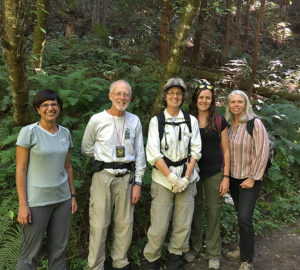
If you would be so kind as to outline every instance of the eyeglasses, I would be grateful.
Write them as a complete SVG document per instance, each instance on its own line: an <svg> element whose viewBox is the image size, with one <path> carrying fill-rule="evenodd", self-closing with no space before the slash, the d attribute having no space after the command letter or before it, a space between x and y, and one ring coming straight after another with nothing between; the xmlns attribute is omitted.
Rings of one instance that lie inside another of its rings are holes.
<svg viewBox="0 0 300 270"><path fill-rule="evenodd" d="M38 106L44 109L46 109L50 106L52 108L58 108L58 104L57 103L53 103L49 104L47 103L43 103L45 104L40 104L42 105Z"/></svg>
<svg viewBox="0 0 300 270"><path fill-rule="evenodd" d="M112 94L116 95L114 96L120 97L129 98L130 96L130 94L120 92L114 93L113 91Z"/></svg>
<svg viewBox="0 0 300 270"><path fill-rule="evenodd" d="M183 95L183 93L181 92L167 92L167 95L171 96L175 96L182 97Z"/></svg>
<svg viewBox="0 0 300 270"><path fill-rule="evenodd" d="M199 84L197 87L197 89L208 89L213 91L214 90L214 86L206 84Z"/></svg>

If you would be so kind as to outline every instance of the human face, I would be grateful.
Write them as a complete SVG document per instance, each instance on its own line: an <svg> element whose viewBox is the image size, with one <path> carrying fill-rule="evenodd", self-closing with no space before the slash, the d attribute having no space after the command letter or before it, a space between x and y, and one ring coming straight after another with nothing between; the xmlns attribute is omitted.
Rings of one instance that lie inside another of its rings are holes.
<svg viewBox="0 0 300 270"><path fill-rule="evenodd" d="M233 114L234 118L235 118L239 119L242 115L245 109L246 103L243 97L239 95L234 95L230 97L229 104L229 109L232 114Z"/></svg>
<svg viewBox="0 0 300 270"><path fill-rule="evenodd" d="M166 99L167 107L172 108L178 108L181 106L183 98L183 92L181 88L176 86L169 89L168 90L166 94Z"/></svg>
<svg viewBox="0 0 300 270"><path fill-rule="evenodd" d="M60 106L57 101L58 100L45 100L37 109L37 111L41 118L41 120L46 120L44 121L50 122L55 121L58 116L60 112Z"/></svg>
<svg viewBox="0 0 300 270"><path fill-rule="evenodd" d="M212 103L212 92L209 90L202 90L199 94L198 96L197 103L198 112L207 112L209 109Z"/></svg>
<svg viewBox="0 0 300 270"><path fill-rule="evenodd" d="M116 110L120 112L125 112L131 100L131 95L130 90L127 84L123 82L118 82L111 93L109 93L109 99L112 103L112 109Z"/></svg>

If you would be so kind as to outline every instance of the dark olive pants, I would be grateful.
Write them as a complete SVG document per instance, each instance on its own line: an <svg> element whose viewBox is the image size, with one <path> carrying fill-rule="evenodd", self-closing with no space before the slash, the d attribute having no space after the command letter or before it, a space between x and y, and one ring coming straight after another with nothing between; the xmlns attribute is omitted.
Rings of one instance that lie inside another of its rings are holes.
<svg viewBox="0 0 300 270"><path fill-rule="evenodd" d="M16 270L33 270L37 269L39 258L39 254L43 239L46 236L48 259L48 270L66 270L67 266L65 258L65 251L68 240L71 211L71 199L63 202L51 205L30 208L32 219L32 223L22 227L22 243Z"/></svg>

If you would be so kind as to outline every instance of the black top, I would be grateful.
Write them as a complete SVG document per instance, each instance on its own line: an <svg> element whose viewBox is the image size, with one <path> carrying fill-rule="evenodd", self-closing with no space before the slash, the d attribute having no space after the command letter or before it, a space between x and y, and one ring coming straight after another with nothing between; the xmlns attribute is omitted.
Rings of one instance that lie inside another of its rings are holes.
<svg viewBox="0 0 300 270"><path fill-rule="evenodd" d="M220 137L216 126L216 129L208 131L204 128L200 128L201 139L202 141L202 156L198 163L200 170L199 174L202 179L210 177L216 174L222 170L222 153L220 147L220 141L221 137ZM222 118L221 125L221 129L222 131L229 125L223 116L220 117Z"/></svg>

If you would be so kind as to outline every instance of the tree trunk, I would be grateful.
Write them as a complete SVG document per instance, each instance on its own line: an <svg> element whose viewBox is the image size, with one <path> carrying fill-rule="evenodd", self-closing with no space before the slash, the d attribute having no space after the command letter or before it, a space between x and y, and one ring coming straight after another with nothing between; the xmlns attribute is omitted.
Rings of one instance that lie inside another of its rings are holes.
<svg viewBox="0 0 300 270"><path fill-rule="evenodd" d="M185 6L184 11L181 16L181 18L176 31L171 49L169 55L168 61L166 65L163 73L162 84L168 79L178 74L179 67L181 59L185 49L186 41L187 36L190 30L198 8L199 4L199 0L187 0ZM158 92L153 106L152 115L154 115L163 109L162 102L162 88L161 86Z"/></svg>
<svg viewBox="0 0 300 270"><path fill-rule="evenodd" d="M252 72L249 86L248 91L249 95L251 95L253 90L253 86L255 78L258 62L259 44L259 38L261 29L261 25L263 20L263 16L264 10L265 0L261 0L261 5L259 10L258 17L257 26L255 35L254 46L253 59Z"/></svg>
<svg viewBox="0 0 300 270"><path fill-rule="evenodd" d="M193 56L192 65L195 66L199 63L199 55L201 43L204 27L205 18L206 16L207 0L201 0L201 3L199 15L197 25L198 23L197 28L195 36L195 40L192 54Z"/></svg>
<svg viewBox="0 0 300 270"><path fill-rule="evenodd" d="M34 58L33 66L36 71L42 69L42 55L44 48L46 40L46 30L45 32L47 20L49 8L49 0L37 0L36 3L36 7L37 15L36 24L34 28L34 39L33 48L32 52L35 59Z"/></svg>
<svg viewBox="0 0 300 270"><path fill-rule="evenodd" d="M102 0L101 10L102 10L101 22L102 26L106 26L107 16L108 0Z"/></svg>
<svg viewBox="0 0 300 270"><path fill-rule="evenodd" d="M222 63L223 65L227 62L228 56L229 47L230 43L231 22L231 11L228 10L231 8L232 0L227 0L226 5L227 13L226 18L226 22L224 38L224 42L222 56Z"/></svg>
<svg viewBox="0 0 300 270"><path fill-rule="evenodd" d="M170 24L171 18L172 13L171 15L172 0L161 0L161 16L160 29L159 50L159 54L160 62L163 63L167 62L168 58L169 46L169 38L171 23Z"/></svg>
<svg viewBox="0 0 300 270"><path fill-rule="evenodd" d="M238 48L242 47L240 45L241 26L241 14L242 4L242 0L236 0L236 16L235 27L236 31L235 35L236 37L235 41L237 44Z"/></svg>
<svg viewBox="0 0 300 270"><path fill-rule="evenodd" d="M24 55L25 39L24 35L25 31L25 13L26 1L22 0L3 0L4 16L4 37L1 41L3 48L4 56L6 60L13 97L13 112L15 123L18 125L23 125L28 123L28 81L26 69L26 60Z"/></svg>
<svg viewBox="0 0 300 270"><path fill-rule="evenodd" d="M91 29L93 29L93 27L96 23L100 23L100 0L91 0Z"/></svg>
<svg viewBox="0 0 300 270"><path fill-rule="evenodd" d="M245 26L244 43L244 49L247 50L248 50L249 46L249 41L250 25L250 16L251 0L247 0L246 9L245 22Z"/></svg>

